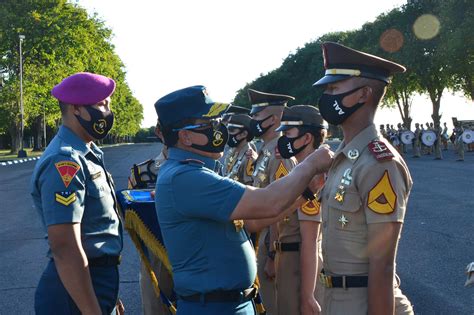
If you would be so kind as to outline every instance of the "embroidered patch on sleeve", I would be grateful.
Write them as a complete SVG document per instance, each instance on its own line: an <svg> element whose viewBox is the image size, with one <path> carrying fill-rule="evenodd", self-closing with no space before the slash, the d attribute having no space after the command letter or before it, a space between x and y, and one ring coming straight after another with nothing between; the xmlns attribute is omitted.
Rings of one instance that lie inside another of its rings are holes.
<svg viewBox="0 0 474 315"><path fill-rule="evenodd" d="M383 161L392 160L394 157L394 155L383 141L375 140L368 144L369 151L371 152L378 161Z"/></svg>
<svg viewBox="0 0 474 315"><path fill-rule="evenodd" d="M392 185L387 169L381 178L369 192L367 201L368 205L368 208L377 213L382 214L387 214L392 213L395 209L397 197Z"/></svg>
<svg viewBox="0 0 474 315"><path fill-rule="evenodd" d="M74 177L77 173L79 171L80 167L77 163L70 161L62 161L55 163L55 165L57 169L66 188L68 187Z"/></svg>
<svg viewBox="0 0 474 315"><path fill-rule="evenodd" d="M55 195L55 201L65 206L68 206L76 200L76 193L74 192L64 191L62 192L56 192Z"/></svg>
<svg viewBox="0 0 474 315"><path fill-rule="evenodd" d="M318 201L314 200L309 200L311 201L306 201L301 207L301 211L305 214L311 216L313 216L319 214L320 210L320 204Z"/></svg>
<svg viewBox="0 0 474 315"><path fill-rule="evenodd" d="M288 171L282 161L280 161L279 165L275 173L275 178L276 180L281 178L287 175L288 175Z"/></svg>

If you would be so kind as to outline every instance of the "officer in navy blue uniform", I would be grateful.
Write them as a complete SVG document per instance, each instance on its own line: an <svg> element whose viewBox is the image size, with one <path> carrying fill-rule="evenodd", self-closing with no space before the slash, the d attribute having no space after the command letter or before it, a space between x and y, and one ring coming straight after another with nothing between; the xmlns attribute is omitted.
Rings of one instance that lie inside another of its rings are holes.
<svg viewBox="0 0 474 315"><path fill-rule="evenodd" d="M299 197L305 190L313 177L328 168L331 162L331 153L326 148L316 151L284 178L262 189L246 186L229 178L220 176L215 172L218 159L222 157L229 132L219 119L229 105L212 101L204 86L194 86L173 92L159 99L155 104L162 129L165 143L169 148L169 157L161 166L156 185L156 203L157 213L172 269L175 288L178 297L177 314L254 314L255 310L252 301L256 291L253 285L256 275L256 258L245 231L241 226L234 225L234 220L253 219L273 219L288 209L294 209L305 200Z"/></svg>
<svg viewBox="0 0 474 315"><path fill-rule="evenodd" d="M123 244L122 239L122 226L116 205L113 180L105 168L103 152L92 142L106 136L113 124L113 113L110 109L110 98L115 88L115 82L107 77L90 73L78 73L65 79L52 89L52 95L59 100L63 123L58 132L45 151L35 168L31 182L31 192L35 206L46 230L49 246L48 256L50 260L41 278L35 294L35 314L120 314L124 307L118 301L119 280L118 265Z"/></svg>

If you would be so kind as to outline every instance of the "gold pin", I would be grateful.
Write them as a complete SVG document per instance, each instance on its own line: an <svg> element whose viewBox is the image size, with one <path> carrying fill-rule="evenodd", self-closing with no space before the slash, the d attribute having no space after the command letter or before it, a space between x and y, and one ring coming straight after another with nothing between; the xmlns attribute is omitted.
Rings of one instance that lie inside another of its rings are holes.
<svg viewBox="0 0 474 315"><path fill-rule="evenodd" d="M233 223L235 227L236 231L236 232L240 232L244 226L244 221L242 220L234 220Z"/></svg>
<svg viewBox="0 0 474 315"><path fill-rule="evenodd" d="M347 218L346 218L344 214L342 214L340 218L337 220L341 223L341 227L344 228L345 228L345 227L349 222Z"/></svg>
<svg viewBox="0 0 474 315"><path fill-rule="evenodd" d="M286 218L285 216L283 220L286 224L287 223L291 220L290 219L287 215Z"/></svg>

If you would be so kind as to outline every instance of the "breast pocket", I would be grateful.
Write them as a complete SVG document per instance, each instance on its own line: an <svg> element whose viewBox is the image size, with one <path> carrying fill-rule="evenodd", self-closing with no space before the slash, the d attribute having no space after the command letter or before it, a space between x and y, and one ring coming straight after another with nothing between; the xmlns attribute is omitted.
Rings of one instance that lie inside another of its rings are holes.
<svg viewBox="0 0 474 315"><path fill-rule="evenodd" d="M361 212L361 206L362 204L361 199L358 193L355 189L347 189L344 194L344 197L342 202L335 198L336 195L335 191L329 201L330 213L331 220L335 225L336 229L344 231L356 231L360 230L365 229L365 224L363 224L365 220L364 216Z"/></svg>
<svg viewBox="0 0 474 315"><path fill-rule="evenodd" d="M87 184L87 192L88 196L99 199L100 198L102 198L108 194L110 194L110 189L106 181L104 180L96 179L94 180L90 180Z"/></svg>

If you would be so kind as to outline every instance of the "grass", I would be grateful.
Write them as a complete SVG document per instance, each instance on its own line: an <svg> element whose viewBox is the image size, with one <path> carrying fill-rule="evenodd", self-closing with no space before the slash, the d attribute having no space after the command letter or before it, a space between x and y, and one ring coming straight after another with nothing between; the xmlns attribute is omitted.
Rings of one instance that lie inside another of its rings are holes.
<svg viewBox="0 0 474 315"><path fill-rule="evenodd" d="M18 159L17 156L17 154L13 154L9 153L12 152L8 149L9 150L0 150L0 161L5 161ZM25 148L26 153L27 152L27 158L40 156L43 152L44 151L37 151L33 152L32 149L33 148Z"/></svg>

